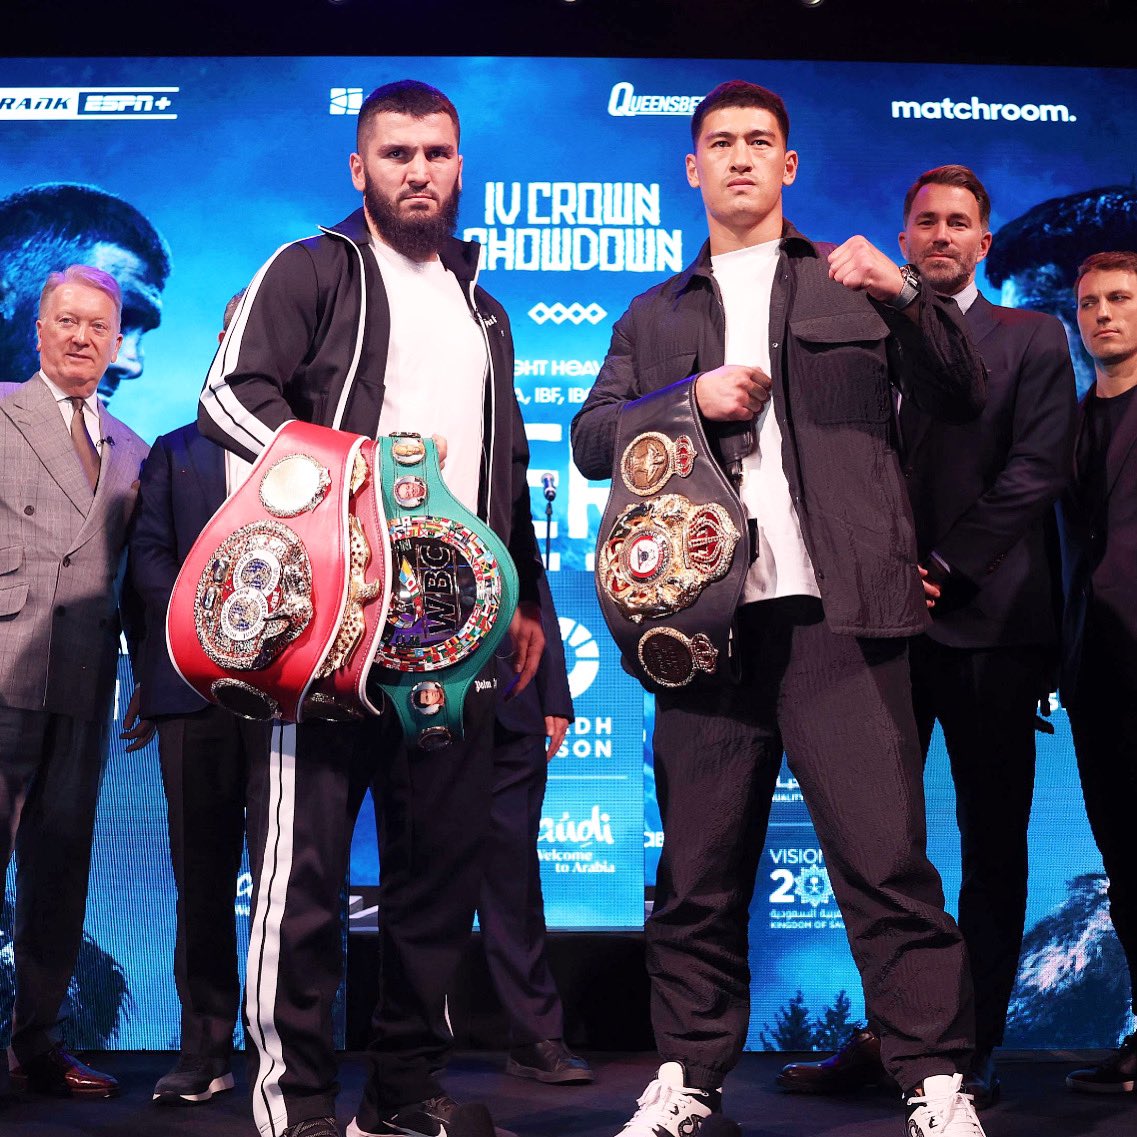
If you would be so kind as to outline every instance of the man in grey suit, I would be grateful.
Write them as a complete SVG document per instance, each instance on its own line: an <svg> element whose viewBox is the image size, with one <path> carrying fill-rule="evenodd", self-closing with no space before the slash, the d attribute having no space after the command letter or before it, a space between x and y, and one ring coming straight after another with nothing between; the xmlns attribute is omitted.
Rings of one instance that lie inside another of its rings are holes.
<svg viewBox="0 0 1137 1137"><path fill-rule="evenodd" d="M36 323L41 370L24 384L0 383L0 631L0 871L17 850L19 867L14 927L15 997L9 1062L13 1086L50 1094L102 1098L117 1092L115 1079L84 1066L63 1047L56 1032L81 939L96 804L104 760L120 630L119 605L127 534L137 496L146 443L99 405L95 390L120 346L121 292L114 278L94 267L75 265L47 277Z"/></svg>

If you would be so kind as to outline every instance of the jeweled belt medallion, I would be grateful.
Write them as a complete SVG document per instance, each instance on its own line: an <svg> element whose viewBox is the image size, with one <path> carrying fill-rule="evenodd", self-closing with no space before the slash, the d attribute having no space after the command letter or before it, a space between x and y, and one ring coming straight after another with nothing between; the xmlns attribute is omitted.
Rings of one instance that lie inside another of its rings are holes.
<svg viewBox="0 0 1137 1137"><path fill-rule="evenodd" d="M220 667L236 670L253 670L264 667L303 631L312 616L311 596L312 578L310 561L301 541L291 529L281 523L265 520L242 526L218 546L201 576L196 591L194 617L199 640L208 657Z"/></svg>
<svg viewBox="0 0 1137 1137"><path fill-rule="evenodd" d="M618 515L601 547L597 569L600 586L625 617L634 622L671 615L693 604L707 585L722 578L729 569L740 534L726 510L714 503L696 505L680 494L665 494L653 500L631 505Z"/></svg>

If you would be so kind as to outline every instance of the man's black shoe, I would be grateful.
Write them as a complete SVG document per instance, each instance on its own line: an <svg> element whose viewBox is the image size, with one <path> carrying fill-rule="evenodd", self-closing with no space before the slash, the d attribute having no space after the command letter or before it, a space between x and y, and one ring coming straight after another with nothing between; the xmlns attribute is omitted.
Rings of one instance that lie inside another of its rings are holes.
<svg viewBox="0 0 1137 1137"><path fill-rule="evenodd" d="M173 1068L155 1084L152 1100L161 1105L188 1105L204 1103L210 1100L214 1094L234 1088L234 1079L227 1060L183 1053Z"/></svg>
<svg viewBox="0 0 1137 1137"><path fill-rule="evenodd" d="M881 1062L879 1037L871 1028L857 1029L835 1054L821 1061L787 1064L775 1078L776 1084L787 1092L816 1094L845 1093L865 1086L876 1085L891 1081Z"/></svg>
<svg viewBox="0 0 1137 1137"><path fill-rule="evenodd" d="M382 1117L376 1122L368 1122L366 1129L357 1116L347 1125L347 1137L495 1137L495 1130L489 1110L482 1104L459 1104L445 1094L425 1101L401 1107Z"/></svg>
<svg viewBox="0 0 1137 1137"><path fill-rule="evenodd" d="M282 1137L340 1137L340 1130L333 1116L307 1119L287 1128L283 1132Z"/></svg>
<svg viewBox="0 0 1137 1137"><path fill-rule="evenodd" d="M999 1100L1001 1089L1001 1082L996 1072L994 1059L992 1051L976 1051L963 1077L961 1091L971 1096L975 1110L983 1110L994 1106Z"/></svg>
<svg viewBox="0 0 1137 1137"><path fill-rule="evenodd" d="M1104 1094L1109 1093L1133 1093L1137 1084L1137 1032L1125 1038L1116 1052L1098 1065L1073 1071L1066 1078L1067 1088L1079 1092Z"/></svg>
<svg viewBox="0 0 1137 1137"><path fill-rule="evenodd" d="M540 1041L511 1049L505 1067L507 1074L551 1084L586 1084L594 1081L594 1075L588 1063L568 1049L561 1038Z"/></svg>

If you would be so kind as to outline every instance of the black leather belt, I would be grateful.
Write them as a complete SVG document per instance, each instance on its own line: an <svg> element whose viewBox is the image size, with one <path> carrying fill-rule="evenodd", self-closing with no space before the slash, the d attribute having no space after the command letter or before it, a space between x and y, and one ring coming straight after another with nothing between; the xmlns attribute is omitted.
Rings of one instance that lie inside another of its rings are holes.
<svg viewBox="0 0 1137 1137"><path fill-rule="evenodd" d="M602 613L623 655L624 666L650 691L677 688L693 683L737 678L731 629L749 565L747 515L709 445L695 401L694 382L677 384L624 405L617 424L615 467L596 552L596 583Z"/></svg>

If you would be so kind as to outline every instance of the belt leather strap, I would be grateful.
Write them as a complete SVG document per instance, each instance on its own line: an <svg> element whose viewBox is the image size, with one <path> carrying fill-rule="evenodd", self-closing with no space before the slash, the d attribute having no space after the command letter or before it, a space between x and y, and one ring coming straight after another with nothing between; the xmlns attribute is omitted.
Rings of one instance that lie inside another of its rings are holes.
<svg viewBox="0 0 1137 1137"><path fill-rule="evenodd" d="M493 652L507 631L519 598L518 576L508 550L497 534L451 494L442 477L435 443L416 434L397 434L377 440L381 458L381 483L391 542L393 587L387 622L371 669L370 684L382 688L399 717L409 743L432 750L462 738L462 710L469 687L492 660Z"/></svg>
<svg viewBox="0 0 1137 1137"><path fill-rule="evenodd" d="M621 651L623 664L650 692L738 678L732 628L749 563L747 516L708 442L694 397L694 380L686 380L623 405L618 419L612 485L600 527L596 556L596 586L602 613Z"/></svg>

